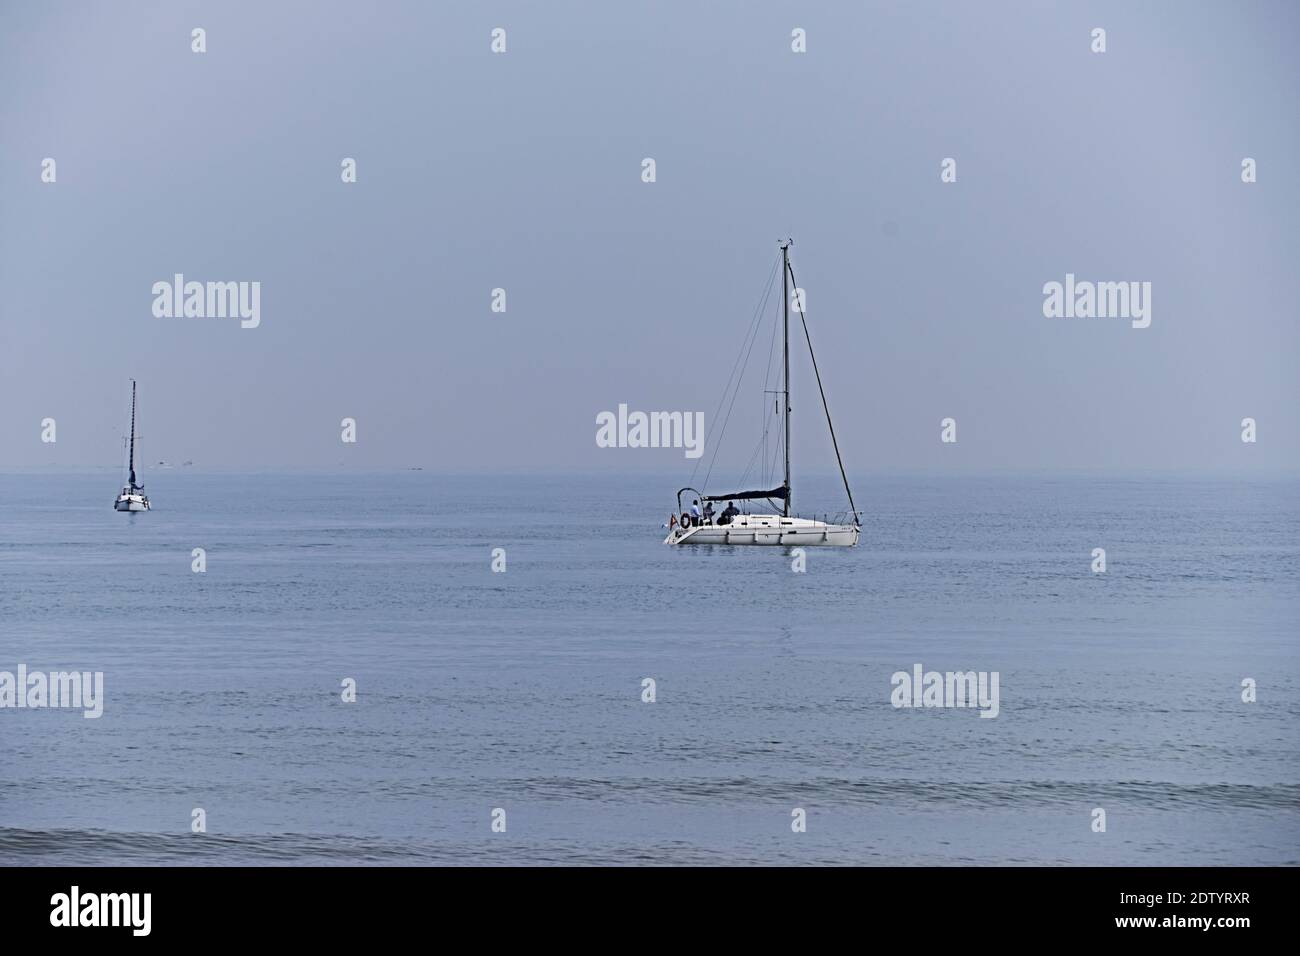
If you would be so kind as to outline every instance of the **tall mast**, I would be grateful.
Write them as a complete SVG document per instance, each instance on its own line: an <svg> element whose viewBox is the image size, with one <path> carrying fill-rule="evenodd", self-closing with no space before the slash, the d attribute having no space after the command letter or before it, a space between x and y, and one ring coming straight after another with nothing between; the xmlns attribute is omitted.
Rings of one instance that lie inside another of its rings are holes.
<svg viewBox="0 0 1300 956"><path fill-rule="evenodd" d="M788 517L790 513L791 494L790 489L791 474L790 465L790 439L791 435L790 420L790 375L789 352L789 295L788 278L790 270L788 250L792 240L788 239L781 247L783 254L783 345L785 418L784 463L785 470L784 483L786 491L783 514Z"/></svg>
<svg viewBox="0 0 1300 956"><path fill-rule="evenodd" d="M136 415L136 381L132 379L132 401L131 422L129 456L129 483L132 490L137 486L136 475L134 468L135 417Z"/></svg>

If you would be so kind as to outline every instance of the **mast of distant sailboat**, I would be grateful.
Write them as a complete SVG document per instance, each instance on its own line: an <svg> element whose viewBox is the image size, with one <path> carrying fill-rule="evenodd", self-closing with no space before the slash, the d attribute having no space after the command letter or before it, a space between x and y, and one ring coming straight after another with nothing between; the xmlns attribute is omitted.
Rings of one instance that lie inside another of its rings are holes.
<svg viewBox="0 0 1300 956"><path fill-rule="evenodd" d="M783 256L782 282L783 294L783 352L784 374L784 428L785 432L784 465L784 484L786 491L783 510L784 517L789 517L792 494L791 486L790 445L791 445L790 400L789 330L789 306L790 302L788 280L790 272L788 249L792 243L791 238L781 245Z"/></svg>
<svg viewBox="0 0 1300 956"><path fill-rule="evenodd" d="M132 397L131 418L129 448L129 487L133 492L138 488L134 464L135 423L136 413L136 381L132 379Z"/></svg>

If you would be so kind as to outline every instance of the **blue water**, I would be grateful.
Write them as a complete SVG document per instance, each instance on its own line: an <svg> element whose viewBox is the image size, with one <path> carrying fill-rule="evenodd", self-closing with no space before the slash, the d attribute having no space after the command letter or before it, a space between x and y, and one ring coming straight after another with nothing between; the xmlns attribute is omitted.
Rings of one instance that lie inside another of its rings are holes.
<svg viewBox="0 0 1300 956"><path fill-rule="evenodd" d="M666 548L662 531L678 481L639 478L451 477L419 472L359 476L202 474L183 469L146 476L155 511L133 517L112 512L116 473L0 477L0 670L103 670L106 702L98 721L69 710L0 709L0 863L933 863L1300 864L1300 482L860 478L854 488L868 515L858 549L808 549L806 573L795 573L786 548ZM969 709L894 709L889 677L912 667L1000 672L1000 716L990 720ZM801 481L801 503L840 507L834 481ZM1107 573L1090 572L1092 548L1107 549ZM189 832L194 807L206 810L207 834ZM207 572L191 572L191 549L207 549ZM1241 680L1258 681L1258 702L1242 703ZM807 810L807 833L791 832L793 808ZM340 700L343 678L357 680L357 702ZM506 833L491 832L493 808L506 810ZM657 701L641 702L644 677L656 680ZM506 549L506 573L489 569L496 547ZM1107 811L1106 833L1091 830L1096 807Z"/></svg>

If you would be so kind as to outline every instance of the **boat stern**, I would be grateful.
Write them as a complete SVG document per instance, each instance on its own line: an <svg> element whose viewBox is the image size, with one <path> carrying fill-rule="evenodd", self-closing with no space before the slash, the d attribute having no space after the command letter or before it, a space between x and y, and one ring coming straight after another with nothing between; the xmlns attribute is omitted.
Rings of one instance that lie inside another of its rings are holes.
<svg viewBox="0 0 1300 956"><path fill-rule="evenodd" d="M116 498L114 509L119 512L139 512L151 510L148 497L140 494L125 491Z"/></svg>

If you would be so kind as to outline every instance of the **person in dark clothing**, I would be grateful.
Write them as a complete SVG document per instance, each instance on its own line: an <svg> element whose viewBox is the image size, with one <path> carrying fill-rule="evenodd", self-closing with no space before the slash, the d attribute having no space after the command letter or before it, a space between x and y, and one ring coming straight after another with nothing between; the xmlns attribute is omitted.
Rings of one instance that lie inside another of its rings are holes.
<svg viewBox="0 0 1300 956"><path fill-rule="evenodd" d="M740 512L734 505L734 503L729 501L726 509L723 511L718 520L718 525L728 525Z"/></svg>

